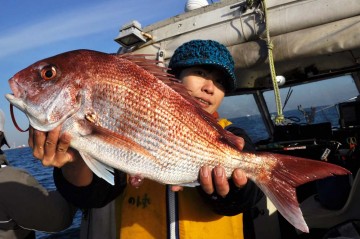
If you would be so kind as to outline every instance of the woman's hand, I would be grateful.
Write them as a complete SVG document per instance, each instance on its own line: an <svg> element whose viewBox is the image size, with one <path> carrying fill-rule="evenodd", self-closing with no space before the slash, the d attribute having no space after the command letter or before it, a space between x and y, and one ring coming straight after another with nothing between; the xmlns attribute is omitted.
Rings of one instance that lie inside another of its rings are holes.
<svg viewBox="0 0 360 239"><path fill-rule="evenodd" d="M29 136L28 143L30 147L33 151L33 156L41 161L44 166L48 166L61 167L70 162L73 162L75 157L75 153L73 150L69 149L70 145L71 137L65 133L60 135L61 130L61 126L59 126L51 131L47 132L40 131L30 127L29 132Z"/></svg>
<svg viewBox="0 0 360 239"><path fill-rule="evenodd" d="M199 178L200 184L202 188L206 193L210 195L216 192L216 193L222 197L224 197L228 194L230 190L230 186L227 178L226 177L224 168L222 166L218 165L211 170L209 166L205 166L201 167L199 174ZM245 172L240 169L235 169L232 174L232 179L236 187L241 188L245 186L247 182L247 178ZM182 190L182 186L172 186L172 191L177 191Z"/></svg>
<svg viewBox="0 0 360 239"><path fill-rule="evenodd" d="M226 177L224 168L222 166L218 165L211 171L208 166L203 166L200 170L200 184L203 190L209 195L215 192L220 196L224 197L228 194L230 190L230 186L227 178ZM232 174L232 179L234 184L237 188L241 188L245 186L247 182L247 178L245 172L240 169L235 169Z"/></svg>
<svg viewBox="0 0 360 239"><path fill-rule="evenodd" d="M61 168L63 176L70 183L76 186L87 186L92 182L93 176L92 172L81 157L79 153L75 149L70 148L71 136L65 133L60 135L61 130L61 126L58 127L48 132L43 132L30 127L29 132L29 139L28 141L29 145L33 150L33 156L41 161L44 166L52 166L56 167Z"/></svg>

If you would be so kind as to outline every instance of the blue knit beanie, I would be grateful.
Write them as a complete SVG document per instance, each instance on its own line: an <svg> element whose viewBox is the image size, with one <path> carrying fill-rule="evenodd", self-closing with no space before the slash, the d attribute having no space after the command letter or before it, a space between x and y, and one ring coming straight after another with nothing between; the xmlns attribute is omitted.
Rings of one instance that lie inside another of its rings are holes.
<svg viewBox="0 0 360 239"><path fill-rule="evenodd" d="M234 71L234 63L233 59L231 55L225 46L215 41L209 40L193 40L183 44L177 48L172 57L169 64L170 73L175 74L181 69L193 66L206 65L211 65L215 66L224 71L227 76L225 80L226 80L224 87L225 87L226 92L232 92L235 88L236 77Z"/></svg>

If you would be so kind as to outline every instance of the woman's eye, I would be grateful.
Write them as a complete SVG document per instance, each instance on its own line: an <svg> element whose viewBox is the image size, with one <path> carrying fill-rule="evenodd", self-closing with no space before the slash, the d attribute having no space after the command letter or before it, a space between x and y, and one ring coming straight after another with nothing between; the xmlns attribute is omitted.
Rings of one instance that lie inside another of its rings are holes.
<svg viewBox="0 0 360 239"><path fill-rule="evenodd" d="M224 83L225 82L221 79L217 79L216 82L218 84L223 85Z"/></svg>
<svg viewBox="0 0 360 239"><path fill-rule="evenodd" d="M216 85L222 87L222 89L225 85L225 83L223 79L217 79L215 82Z"/></svg>
<svg viewBox="0 0 360 239"><path fill-rule="evenodd" d="M193 72L197 75L204 77L206 76L206 73L203 71L200 70Z"/></svg>

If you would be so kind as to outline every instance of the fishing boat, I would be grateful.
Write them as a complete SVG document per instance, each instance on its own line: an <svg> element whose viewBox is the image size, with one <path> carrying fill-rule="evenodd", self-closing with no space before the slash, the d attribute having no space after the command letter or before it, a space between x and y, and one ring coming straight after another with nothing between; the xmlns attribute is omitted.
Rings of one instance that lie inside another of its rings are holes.
<svg viewBox="0 0 360 239"><path fill-rule="evenodd" d="M360 196L360 177L357 172L360 165L359 141L360 123L360 0L254 0L250 1L226 0L210 4L197 4L204 1L189 0L184 13L144 27L136 20L123 24L115 41L120 44L119 53L130 52L153 55L154 59L167 63L178 46L185 42L195 39L212 39L224 44L234 57L237 80L236 90L225 97L224 103L220 113L245 129L256 145L259 151L268 151L305 157L311 160L322 160L341 165L349 169L354 174L347 178L317 181L298 188L297 193L305 219L310 229L310 234L304 234L297 231L280 216L269 200L265 199L253 209L253 215L255 238L329 238L335 235L359 238L360 204L356 203Z"/></svg>

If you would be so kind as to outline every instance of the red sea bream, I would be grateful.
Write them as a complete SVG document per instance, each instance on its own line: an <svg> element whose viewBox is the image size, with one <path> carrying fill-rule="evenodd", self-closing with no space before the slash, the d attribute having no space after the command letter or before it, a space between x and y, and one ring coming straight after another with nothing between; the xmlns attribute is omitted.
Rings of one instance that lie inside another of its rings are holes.
<svg viewBox="0 0 360 239"><path fill-rule="evenodd" d="M295 187L307 182L333 175L349 174L348 171L338 166L318 161L268 153L254 153L240 152L238 137L222 129L211 115L202 110L181 85L164 72L164 68L158 67L154 61L145 60L143 56L116 55L87 50L76 50L39 61L19 72L9 80L13 94L6 94L8 100L27 115L32 127L42 131L49 131L61 124L63 132L68 132L72 136L71 147L77 149L90 168L99 176L113 184L112 172L114 168L132 175L139 175L164 184L189 185L197 182L200 166L207 165L213 167L220 164L224 166L229 178L234 168L242 168L250 180L254 181L272 201L282 215L298 229L307 232L308 228L304 220L296 198Z"/></svg>

